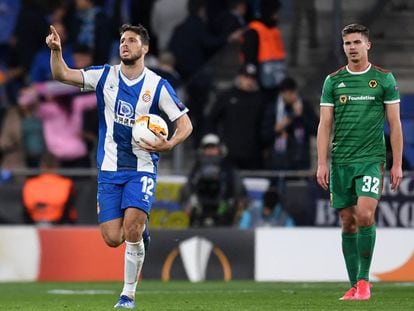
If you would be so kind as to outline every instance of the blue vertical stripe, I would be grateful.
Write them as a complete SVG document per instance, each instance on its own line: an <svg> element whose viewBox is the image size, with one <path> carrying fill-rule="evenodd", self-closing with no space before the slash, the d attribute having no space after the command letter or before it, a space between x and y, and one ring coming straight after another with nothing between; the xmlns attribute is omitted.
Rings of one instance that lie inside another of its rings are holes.
<svg viewBox="0 0 414 311"><path fill-rule="evenodd" d="M150 109L149 108L149 113L152 114L160 115L159 102L161 90L165 80L164 79L160 79L157 86L152 103Z"/></svg>
<svg viewBox="0 0 414 311"><path fill-rule="evenodd" d="M160 79L157 86L154 96L151 106L149 110L149 113L153 114L160 115L161 112L159 108L159 103L160 95L162 88L165 84L166 80L162 79ZM157 165L159 158L159 153L153 152L151 152L150 155L155 169L157 169Z"/></svg>
<svg viewBox="0 0 414 311"><path fill-rule="evenodd" d="M103 72L99 81L96 88L97 105L99 124L99 135L97 151L97 165L98 169L100 169L105 155L104 146L107 129L107 126L105 118L105 114L104 87L108 74L110 70L110 66L105 64Z"/></svg>
<svg viewBox="0 0 414 311"><path fill-rule="evenodd" d="M132 127L118 123L114 122L114 132L113 134L114 140L117 144L117 170L137 170L137 156L133 153L132 148L131 139L132 141ZM116 100L115 108L119 104L119 100L128 103L132 106L133 110L132 109L133 115L129 117L135 120L135 110L144 81L145 78L140 80L137 84L130 86L126 85L120 76L119 79L119 88Z"/></svg>

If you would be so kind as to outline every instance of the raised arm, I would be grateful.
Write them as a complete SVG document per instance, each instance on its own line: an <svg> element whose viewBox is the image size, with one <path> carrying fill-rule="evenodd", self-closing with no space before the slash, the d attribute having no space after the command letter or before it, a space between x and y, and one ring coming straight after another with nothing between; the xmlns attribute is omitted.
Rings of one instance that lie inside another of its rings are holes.
<svg viewBox="0 0 414 311"><path fill-rule="evenodd" d="M320 113L320 120L318 128L317 139L318 168L317 169L317 181L322 188L326 190L328 189L329 179L328 157L328 153L333 120L333 107L325 106L321 106Z"/></svg>
<svg viewBox="0 0 414 311"><path fill-rule="evenodd" d="M386 104L386 114L390 129L390 140L391 144L393 161L391 169L390 168L391 188L392 190L396 190L399 186L403 177L402 168L403 139L400 117L400 113L399 104Z"/></svg>
<svg viewBox="0 0 414 311"><path fill-rule="evenodd" d="M83 76L80 70L74 69L69 68L65 62L62 55L62 47L60 37L55 28L51 24L50 29L50 34L46 38L46 43L51 50L51 57L50 61L52 74L54 79L64 83L80 87L83 87Z"/></svg>

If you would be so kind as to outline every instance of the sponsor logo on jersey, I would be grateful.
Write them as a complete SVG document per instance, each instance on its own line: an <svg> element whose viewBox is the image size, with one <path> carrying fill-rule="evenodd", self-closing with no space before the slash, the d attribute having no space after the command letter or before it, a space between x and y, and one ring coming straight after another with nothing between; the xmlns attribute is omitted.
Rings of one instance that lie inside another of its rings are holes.
<svg viewBox="0 0 414 311"><path fill-rule="evenodd" d="M115 107L115 117L114 119L117 123L131 127L132 127L135 121L135 112L132 104L122 100L118 100Z"/></svg>
<svg viewBox="0 0 414 311"><path fill-rule="evenodd" d="M340 82L342 83L339 83L337 87L340 88L346 87L347 86L343 83L345 82Z"/></svg>
<svg viewBox="0 0 414 311"><path fill-rule="evenodd" d="M346 98L350 101L370 100L375 100L375 96L368 95L354 96L351 95Z"/></svg>
<svg viewBox="0 0 414 311"><path fill-rule="evenodd" d="M340 102L343 104L345 104L347 101L347 96L345 95L341 95L339 98Z"/></svg>
<svg viewBox="0 0 414 311"><path fill-rule="evenodd" d="M142 100L147 103L148 102L151 100L151 95L149 90L146 90L142 96Z"/></svg>
<svg viewBox="0 0 414 311"><path fill-rule="evenodd" d="M368 83L369 87L372 88L376 88L378 84L379 83L375 80L370 80Z"/></svg>

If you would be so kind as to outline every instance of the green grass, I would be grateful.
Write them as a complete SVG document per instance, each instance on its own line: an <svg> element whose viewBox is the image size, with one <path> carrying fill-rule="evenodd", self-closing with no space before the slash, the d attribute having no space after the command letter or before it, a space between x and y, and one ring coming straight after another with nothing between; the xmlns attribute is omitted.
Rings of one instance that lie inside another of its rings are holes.
<svg viewBox="0 0 414 311"><path fill-rule="evenodd" d="M177 310L205 310L212 311L216 310L235 311L250 310L254 311L277 310L404 310L414 310L414 283L375 283L373 289L373 295L370 301L339 301L338 299L347 289L347 283L256 283L252 281L233 281L228 283L211 281L195 284L183 281L175 281L167 283L156 281L144 280L139 286L137 297L138 306L137 310L152 310L156 311ZM122 283L0 283L0 310L89 310L113 310L113 306L122 287Z"/></svg>

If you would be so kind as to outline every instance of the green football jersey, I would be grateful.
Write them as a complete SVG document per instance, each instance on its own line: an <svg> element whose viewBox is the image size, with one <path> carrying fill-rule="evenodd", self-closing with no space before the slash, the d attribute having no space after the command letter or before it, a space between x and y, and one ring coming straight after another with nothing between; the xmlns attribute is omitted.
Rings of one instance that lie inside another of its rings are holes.
<svg viewBox="0 0 414 311"><path fill-rule="evenodd" d="M332 106L334 110L334 130L332 152L332 163L339 164L384 161L386 153L384 135L385 105L399 103L400 99L398 88L394 77L391 73L371 64L364 72L351 72L346 65L326 77L324 84L320 104L322 106Z"/></svg>

